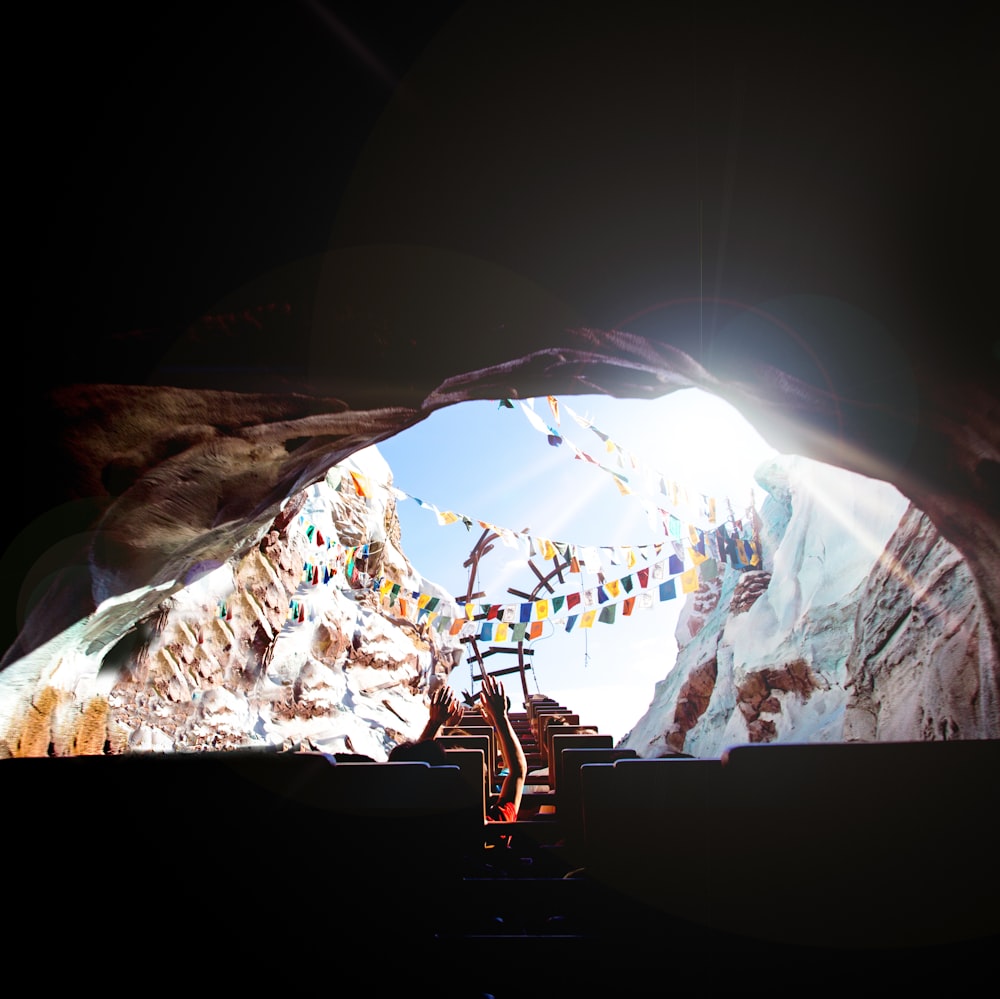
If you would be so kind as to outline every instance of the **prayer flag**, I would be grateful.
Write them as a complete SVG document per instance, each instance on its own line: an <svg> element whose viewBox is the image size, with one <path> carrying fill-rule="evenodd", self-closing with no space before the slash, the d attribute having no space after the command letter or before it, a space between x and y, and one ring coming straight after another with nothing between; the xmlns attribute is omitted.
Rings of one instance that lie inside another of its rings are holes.
<svg viewBox="0 0 1000 999"><path fill-rule="evenodd" d="M706 558L698 567L699 578L703 581L707 581L716 578L718 574L717 561L712 558Z"/></svg>
<svg viewBox="0 0 1000 999"><path fill-rule="evenodd" d="M592 628L597 611L595 610L587 610L581 617L580 624L581 628Z"/></svg>
<svg viewBox="0 0 1000 999"><path fill-rule="evenodd" d="M578 619L578 615L570 615L567 619L565 627L565 631L569 632L572 630Z"/></svg>
<svg viewBox="0 0 1000 999"><path fill-rule="evenodd" d="M701 564L707 560L708 556L694 548L689 548L689 554L694 565L697 566Z"/></svg>
<svg viewBox="0 0 1000 999"><path fill-rule="evenodd" d="M549 605L547 600L543 599L535 602L535 618L540 621L546 619L548 616Z"/></svg>
<svg viewBox="0 0 1000 999"><path fill-rule="evenodd" d="M645 567L637 571L637 575L641 588L645 589L648 585L649 573L649 568Z"/></svg>
<svg viewBox="0 0 1000 999"><path fill-rule="evenodd" d="M507 641L508 627L507 623L501 620L497 625L495 638L497 642L502 642Z"/></svg>
<svg viewBox="0 0 1000 999"><path fill-rule="evenodd" d="M681 581L682 591L685 593L695 592L699 586L698 573L695 567L684 572L680 577Z"/></svg>
<svg viewBox="0 0 1000 999"><path fill-rule="evenodd" d="M616 605L610 604L601 610L599 619L601 623L614 624L616 613Z"/></svg>
<svg viewBox="0 0 1000 999"><path fill-rule="evenodd" d="M676 587L674 579L669 579L660 584L659 591L659 598L661 602L676 598Z"/></svg>
<svg viewBox="0 0 1000 999"><path fill-rule="evenodd" d="M369 494L369 487L367 477L364 475L350 470L350 474L358 494L366 499Z"/></svg>
<svg viewBox="0 0 1000 999"><path fill-rule="evenodd" d="M568 610L570 610L579 604L581 600L581 595L577 592L567 594L566 599L566 606Z"/></svg>
<svg viewBox="0 0 1000 999"><path fill-rule="evenodd" d="M627 616L631 615L636 599L635 597L628 597L623 602L622 607L623 615Z"/></svg>
<svg viewBox="0 0 1000 999"><path fill-rule="evenodd" d="M529 628L528 637L531 641L541 637L543 630L543 625L541 621L536 621L531 623Z"/></svg>

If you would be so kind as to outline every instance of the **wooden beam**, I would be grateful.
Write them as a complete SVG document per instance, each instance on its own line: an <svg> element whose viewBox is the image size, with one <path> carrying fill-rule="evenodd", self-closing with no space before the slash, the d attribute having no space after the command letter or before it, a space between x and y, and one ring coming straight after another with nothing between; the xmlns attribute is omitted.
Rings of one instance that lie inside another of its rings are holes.
<svg viewBox="0 0 1000 999"><path fill-rule="evenodd" d="M535 598L531 595L515 589L509 587L508 592L514 595L521 597L526 600L530 601L534 601Z"/></svg>
<svg viewBox="0 0 1000 999"><path fill-rule="evenodd" d="M492 676L501 676L521 672L521 667L516 666L490 672L486 675ZM473 676L473 681L480 681L483 679L483 675ZM524 668L529 669L531 668L530 664L526 664Z"/></svg>
<svg viewBox="0 0 1000 999"><path fill-rule="evenodd" d="M470 556L463 564L463 568L468 568L479 561L484 556L493 550L493 545L488 545L480 551L476 552L474 557Z"/></svg>

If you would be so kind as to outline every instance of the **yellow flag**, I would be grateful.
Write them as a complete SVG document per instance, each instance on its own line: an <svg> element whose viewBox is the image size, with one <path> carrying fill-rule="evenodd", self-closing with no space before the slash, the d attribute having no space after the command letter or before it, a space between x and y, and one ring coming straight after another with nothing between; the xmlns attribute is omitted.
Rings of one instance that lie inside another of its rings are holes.
<svg viewBox="0 0 1000 999"><path fill-rule="evenodd" d="M618 597L621 591L620 580L614 580L605 584L605 589L609 596L613 598Z"/></svg>
<svg viewBox="0 0 1000 999"><path fill-rule="evenodd" d="M497 628L495 637L495 641L500 642L507 641L508 624L502 621L497 624Z"/></svg>
<svg viewBox="0 0 1000 999"><path fill-rule="evenodd" d="M696 568L691 568L680 575L682 592L688 593L696 591L699 587L698 573Z"/></svg>
<svg viewBox="0 0 1000 999"><path fill-rule="evenodd" d="M417 604L418 609L424 608L431 598L431 595L428 593L421 593L418 599Z"/></svg>
<svg viewBox="0 0 1000 999"><path fill-rule="evenodd" d="M630 495L631 491L617 476L613 476L614 481L622 495Z"/></svg>
<svg viewBox="0 0 1000 999"><path fill-rule="evenodd" d="M545 620L548 616L548 600L536 600L535 602L536 620Z"/></svg>
<svg viewBox="0 0 1000 999"><path fill-rule="evenodd" d="M559 408L559 404L555 397L548 394L547 399L553 414L557 427L560 423Z"/></svg>
<svg viewBox="0 0 1000 999"><path fill-rule="evenodd" d="M555 558L557 553L551 541L546 539L538 539L541 541L542 549L542 556L544 560L551 560Z"/></svg>
<svg viewBox="0 0 1000 999"><path fill-rule="evenodd" d="M580 628L592 628L597 613L596 609L587 611L581 616L580 623Z"/></svg>
<svg viewBox="0 0 1000 999"><path fill-rule="evenodd" d="M465 615L467 620L473 620L474 616L474 605L470 602L465 604Z"/></svg>
<svg viewBox="0 0 1000 999"><path fill-rule="evenodd" d="M626 563L628 568L632 568L637 564L637 559L633 549L630 547L625 548Z"/></svg>
<svg viewBox="0 0 1000 999"><path fill-rule="evenodd" d="M697 566L706 561L709 556L701 554L695 548L688 547L687 550L693 563Z"/></svg>

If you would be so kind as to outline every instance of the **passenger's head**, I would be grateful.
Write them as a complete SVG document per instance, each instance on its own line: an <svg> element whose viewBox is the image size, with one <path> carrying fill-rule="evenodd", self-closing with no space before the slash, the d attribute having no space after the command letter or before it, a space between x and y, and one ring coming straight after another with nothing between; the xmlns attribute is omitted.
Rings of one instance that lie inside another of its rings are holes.
<svg viewBox="0 0 1000 999"><path fill-rule="evenodd" d="M433 766L447 764L446 752L441 744L432 739L427 739L418 741L406 741L395 746L390 752L388 758L390 762L425 762Z"/></svg>

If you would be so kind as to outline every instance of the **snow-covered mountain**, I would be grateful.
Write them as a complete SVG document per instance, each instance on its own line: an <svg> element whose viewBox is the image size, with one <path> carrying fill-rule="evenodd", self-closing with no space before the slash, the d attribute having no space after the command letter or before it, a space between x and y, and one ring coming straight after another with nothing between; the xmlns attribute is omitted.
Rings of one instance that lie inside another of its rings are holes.
<svg viewBox="0 0 1000 999"><path fill-rule="evenodd" d="M731 745L752 742L820 742L990 738L999 736L995 663L989 662L984 620L971 576L962 558L892 486L802 458L778 457L758 468L757 480L769 495L761 508L762 570L724 573L691 596L677 624L678 658L668 675L657 684L651 706L619 744L647 757L679 750L700 757L718 757Z"/></svg>
<svg viewBox="0 0 1000 999"><path fill-rule="evenodd" d="M139 591L105 603L91 616L0 675L0 752L4 755L69 755L82 753L305 745L329 752L361 753L380 761L397 741L417 735L426 721L426 695L461 656L461 643L444 625L461 615L450 594L412 568L401 549L389 468L376 447L368 447L329 471L324 480L290 498L274 522L240 559L205 569L197 578L168 592Z"/></svg>

